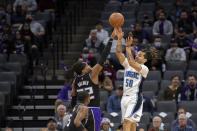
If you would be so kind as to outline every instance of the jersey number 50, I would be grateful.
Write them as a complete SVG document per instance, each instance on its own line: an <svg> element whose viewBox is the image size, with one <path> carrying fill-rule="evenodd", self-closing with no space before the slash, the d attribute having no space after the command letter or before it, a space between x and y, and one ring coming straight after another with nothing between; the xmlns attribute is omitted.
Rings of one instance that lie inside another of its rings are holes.
<svg viewBox="0 0 197 131"><path fill-rule="evenodd" d="M126 79L126 87L130 87L131 88L133 84L133 80Z"/></svg>

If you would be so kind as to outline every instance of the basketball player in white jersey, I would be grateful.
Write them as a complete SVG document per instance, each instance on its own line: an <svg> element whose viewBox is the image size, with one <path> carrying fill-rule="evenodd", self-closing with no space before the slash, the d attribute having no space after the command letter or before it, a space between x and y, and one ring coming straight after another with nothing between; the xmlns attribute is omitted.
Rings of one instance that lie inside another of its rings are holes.
<svg viewBox="0 0 197 131"><path fill-rule="evenodd" d="M125 71L124 75L123 92L123 96L121 102L121 107L123 123L123 131L136 131L136 122L139 122L142 115L143 103L143 99L139 88L142 78L142 77L146 78L149 71L148 67L144 65L148 60L152 59L152 51L148 50L139 51L134 60L134 58L131 51L131 45L133 40L132 38L128 38L126 42L126 53L127 59L122 52L122 45L121 40L124 34L121 28L119 28L119 30L115 33L118 38L118 40L116 50L116 54L119 60L120 64L124 67Z"/></svg>

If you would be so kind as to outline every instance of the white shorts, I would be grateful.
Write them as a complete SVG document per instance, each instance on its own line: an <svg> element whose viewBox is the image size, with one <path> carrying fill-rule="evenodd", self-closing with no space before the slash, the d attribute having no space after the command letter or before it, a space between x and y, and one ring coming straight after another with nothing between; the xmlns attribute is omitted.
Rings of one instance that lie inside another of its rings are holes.
<svg viewBox="0 0 197 131"><path fill-rule="evenodd" d="M134 95L132 96L128 95L123 95L121 102L122 119L124 121L125 119L129 120L133 122L139 122L142 115L143 103L143 99L141 95Z"/></svg>

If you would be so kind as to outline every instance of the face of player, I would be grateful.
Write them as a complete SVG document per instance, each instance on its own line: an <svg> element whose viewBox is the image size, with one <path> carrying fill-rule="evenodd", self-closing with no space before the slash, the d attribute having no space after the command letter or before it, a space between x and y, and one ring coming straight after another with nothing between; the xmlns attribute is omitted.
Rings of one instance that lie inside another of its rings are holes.
<svg viewBox="0 0 197 131"><path fill-rule="evenodd" d="M110 127L110 124L107 122L103 122L102 126L103 124L103 129L104 131L108 131Z"/></svg>
<svg viewBox="0 0 197 131"><path fill-rule="evenodd" d="M138 62L139 64L143 64L148 60L144 58L145 53L141 51L139 51L135 59L137 63Z"/></svg>
<svg viewBox="0 0 197 131"><path fill-rule="evenodd" d="M196 80L194 76L191 76L188 78L188 82L190 86L195 86L196 84Z"/></svg>
<svg viewBox="0 0 197 131"><path fill-rule="evenodd" d="M87 63L86 65L82 72L85 74L91 72L92 70L92 69Z"/></svg>

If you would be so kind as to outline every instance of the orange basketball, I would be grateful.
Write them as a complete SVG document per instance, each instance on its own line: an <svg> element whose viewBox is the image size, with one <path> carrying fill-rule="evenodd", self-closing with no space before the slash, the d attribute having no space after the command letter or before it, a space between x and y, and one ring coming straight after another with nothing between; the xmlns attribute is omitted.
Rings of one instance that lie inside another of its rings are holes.
<svg viewBox="0 0 197 131"><path fill-rule="evenodd" d="M120 13L112 13L109 18L109 22L112 27L121 27L124 23L124 16Z"/></svg>

